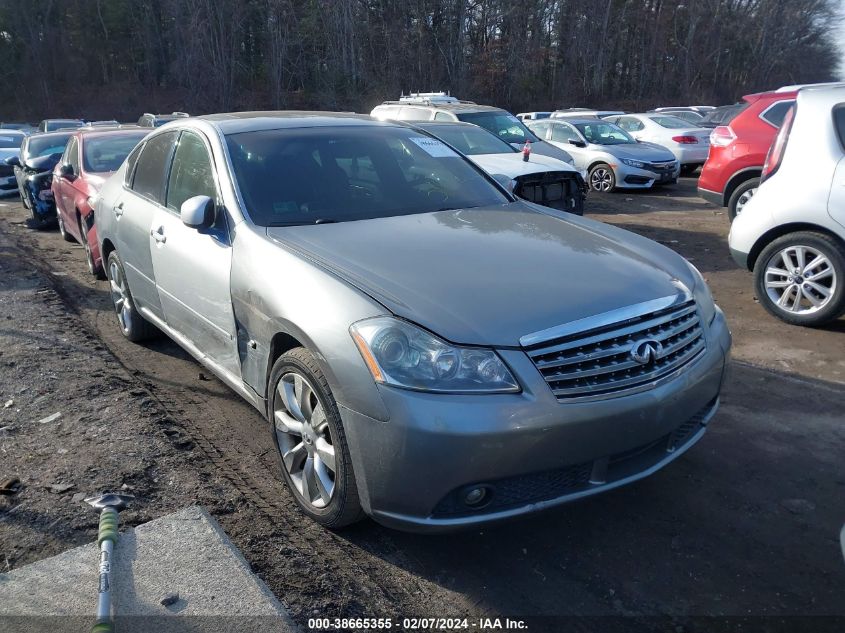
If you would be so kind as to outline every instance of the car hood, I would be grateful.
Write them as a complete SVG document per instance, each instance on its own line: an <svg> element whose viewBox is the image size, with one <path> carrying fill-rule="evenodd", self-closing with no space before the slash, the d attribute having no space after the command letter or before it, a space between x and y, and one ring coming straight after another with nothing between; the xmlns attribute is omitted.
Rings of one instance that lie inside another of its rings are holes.
<svg viewBox="0 0 845 633"><path fill-rule="evenodd" d="M574 165L574 159L568 152L542 139L531 142L531 147L532 157L541 156L545 156L558 159ZM524 145L520 143L510 143L513 147L521 151Z"/></svg>
<svg viewBox="0 0 845 633"><path fill-rule="evenodd" d="M523 160L522 155L518 153L503 153L497 154L470 155L467 157L489 174L501 174L513 178L524 175L553 171L570 172L578 173L573 166L561 160L545 156L532 154L527 162Z"/></svg>
<svg viewBox="0 0 845 633"><path fill-rule="evenodd" d="M659 244L609 225L520 202L502 205L341 223L272 228L267 229L268 236L327 269L374 298L397 316L413 321L455 343L518 347L520 337L554 326L656 298L675 295L694 286L693 276L681 257Z"/></svg>
<svg viewBox="0 0 845 633"><path fill-rule="evenodd" d="M653 143L645 142L639 142L635 144L605 145L591 145L590 147L603 151L621 159L625 158L643 161L667 161L676 159L670 151L664 147Z"/></svg>

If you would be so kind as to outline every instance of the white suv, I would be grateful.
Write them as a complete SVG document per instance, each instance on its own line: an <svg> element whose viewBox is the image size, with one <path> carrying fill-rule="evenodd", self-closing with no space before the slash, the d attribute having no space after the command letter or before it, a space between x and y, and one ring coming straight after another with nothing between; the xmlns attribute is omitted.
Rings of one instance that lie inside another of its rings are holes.
<svg viewBox="0 0 845 633"><path fill-rule="evenodd" d="M800 90L795 104L787 114L764 164L759 190L732 224L729 240L732 256L741 265L753 270L756 295L769 312L790 324L816 326L835 320L845 312L845 83L826 87L807 88Z"/></svg>

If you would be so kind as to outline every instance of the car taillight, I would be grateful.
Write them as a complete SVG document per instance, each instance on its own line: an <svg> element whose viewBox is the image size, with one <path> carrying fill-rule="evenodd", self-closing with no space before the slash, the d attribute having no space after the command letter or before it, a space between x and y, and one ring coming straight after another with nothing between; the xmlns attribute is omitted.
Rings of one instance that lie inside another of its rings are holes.
<svg viewBox="0 0 845 633"><path fill-rule="evenodd" d="M673 136L672 140L680 144L697 144L698 140L696 137L687 135L683 135L679 136Z"/></svg>
<svg viewBox="0 0 845 633"><path fill-rule="evenodd" d="M767 154L762 171L760 180L761 184L769 177L775 173L781 164L791 129L795 116L796 104L790 107L785 116L781 126Z"/></svg>
<svg viewBox="0 0 845 633"><path fill-rule="evenodd" d="M711 146L722 147L727 146L735 140L736 136L730 126L718 126L711 132L710 139Z"/></svg>

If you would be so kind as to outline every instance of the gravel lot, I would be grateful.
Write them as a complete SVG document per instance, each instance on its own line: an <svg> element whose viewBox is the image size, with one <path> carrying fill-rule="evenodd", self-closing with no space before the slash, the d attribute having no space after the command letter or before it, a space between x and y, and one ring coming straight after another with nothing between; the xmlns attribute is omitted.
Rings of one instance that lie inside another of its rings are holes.
<svg viewBox="0 0 845 633"><path fill-rule="evenodd" d="M25 211L11 198L0 205L0 430L0 479L18 477L23 485L17 494L0 497L0 573L93 539L97 517L79 501L80 494L124 485L140 499L125 520L133 525L196 502L209 510L304 629L308 617L476 615L669 616L684 624L683 616L845 616L845 569L837 534L845 518L845 319L822 330L795 329L773 319L754 301L750 274L735 267L726 250L728 221L723 212L695 197L695 179L683 179L679 185L652 192L593 195L587 202L588 214L663 242L693 261L704 273L734 332L734 363L720 411L702 442L666 469L638 484L525 520L447 536L420 536L390 531L370 521L333 535L302 517L283 489L268 431L260 416L171 342L163 339L140 347L124 341L114 324L105 284L87 276L82 248L62 241L56 231L34 232L24 228ZM653 630L635 620L622 620L625 630Z"/></svg>

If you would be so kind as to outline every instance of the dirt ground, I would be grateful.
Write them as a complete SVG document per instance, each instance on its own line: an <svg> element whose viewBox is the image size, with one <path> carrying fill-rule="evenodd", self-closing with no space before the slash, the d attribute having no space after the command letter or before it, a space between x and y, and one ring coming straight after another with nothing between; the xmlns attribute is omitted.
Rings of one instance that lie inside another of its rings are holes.
<svg viewBox="0 0 845 633"><path fill-rule="evenodd" d="M446 536L422 536L390 531L369 520L335 535L301 516L282 485L268 429L262 417L167 339L140 346L125 342L115 325L104 283L88 276L81 246L63 242L56 231L34 232L24 227L25 212L15 200L0 205L0 478L19 477L20 491L0 498L0 573L94 539L97 517L79 500L83 494L123 487L138 497L124 521L136 525L195 502L206 506L304 630L309 617L474 615L622 616L625 630L657 630L635 618L656 616L673 631L690 630L686 616L743 616L754 622L790 621L811 631L791 616L845 616L845 568L837 537L845 516L845 319L819 331L790 327L770 317L754 300L750 274L735 267L724 244L729 226L725 213L695 197L695 179L683 179L679 185L654 192L595 195L588 200L588 214L661 241L693 261L705 275L734 332L734 363L719 413L701 443L661 472L637 484L528 519ZM530 630L561 630L559 621L537 621ZM594 630L573 619L566 630Z"/></svg>

